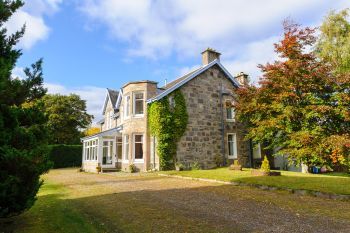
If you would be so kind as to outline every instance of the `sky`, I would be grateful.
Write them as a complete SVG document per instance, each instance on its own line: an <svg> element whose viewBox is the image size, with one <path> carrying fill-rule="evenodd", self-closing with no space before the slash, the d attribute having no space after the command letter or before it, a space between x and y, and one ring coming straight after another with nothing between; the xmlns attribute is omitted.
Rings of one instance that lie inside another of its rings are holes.
<svg viewBox="0 0 350 233"><path fill-rule="evenodd" d="M87 103L87 111L95 116L95 121L101 119L102 106L106 95L106 88L119 89L126 82L138 80L149 80L158 81L160 86L164 84L165 80L170 81L201 65L201 52L209 46L221 52L221 63L234 75L240 72L248 73L251 80L256 84L261 74L257 66L277 59L273 45L281 39L283 34L282 21L288 18L304 26L318 27L329 11L350 8L350 1L346 0L262 0L105 0L25 0L25 6L18 10L5 25L10 33L16 31L25 23L27 32L17 46L24 52L13 71L14 76L23 77L23 68L28 66L40 58L44 58L44 84L50 93L68 94L73 93L79 94Z"/></svg>

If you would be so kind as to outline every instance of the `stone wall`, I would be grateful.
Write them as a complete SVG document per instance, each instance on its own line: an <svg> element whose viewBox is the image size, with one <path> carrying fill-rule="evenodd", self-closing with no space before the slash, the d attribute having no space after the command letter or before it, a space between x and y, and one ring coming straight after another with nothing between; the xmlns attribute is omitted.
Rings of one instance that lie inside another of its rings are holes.
<svg viewBox="0 0 350 233"><path fill-rule="evenodd" d="M215 161L215 156L222 156L222 122L221 101L220 97L221 89L230 92L231 95L224 95L223 100L234 97L235 88L225 75L216 65L193 79L180 88L186 100L187 110L189 116L189 120L187 128L177 145L177 160L186 164L190 164L196 161L200 162L202 168L211 168L216 166ZM224 120L224 136L225 140L224 147L226 158L228 154L227 141L227 133L236 133L237 141L237 150L238 158L243 166L248 166L249 146L248 142L244 141L244 127L240 124L236 122L226 122L225 108L223 110ZM225 107L223 102L223 108Z"/></svg>

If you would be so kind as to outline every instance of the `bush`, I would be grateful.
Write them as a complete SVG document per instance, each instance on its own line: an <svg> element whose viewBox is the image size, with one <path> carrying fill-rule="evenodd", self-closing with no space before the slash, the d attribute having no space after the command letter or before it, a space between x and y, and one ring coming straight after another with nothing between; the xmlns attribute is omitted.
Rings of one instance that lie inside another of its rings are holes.
<svg viewBox="0 0 350 233"><path fill-rule="evenodd" d="M268 173L270 172L270 168L269 161L267 157L268 156L265 156L261 166L261 171Z"/></svg>
<svg viewBox="0 0 350 233"><path fill-rule="evenodd" d="M53 167L56 168L77 167L81 166L82 164L82 145L68 145L60 144L58 145L50 145L49 148L49 156L50 160L54 163Z"/></svg>
<svg viewBox="0 0 350 233"><path fill-rule="evenodd" d="M201 168L201 166L199 162L197 161L193 163L191 167L193 171L194 170L200 170Z"/></svg>
<svg viewBox="0 0 350 233"><path fill-rule="evenodd" d="M135 165L134 164L130 164L129 166L129 170L132 174L133 173L137 172L137 169Z"/></svg>

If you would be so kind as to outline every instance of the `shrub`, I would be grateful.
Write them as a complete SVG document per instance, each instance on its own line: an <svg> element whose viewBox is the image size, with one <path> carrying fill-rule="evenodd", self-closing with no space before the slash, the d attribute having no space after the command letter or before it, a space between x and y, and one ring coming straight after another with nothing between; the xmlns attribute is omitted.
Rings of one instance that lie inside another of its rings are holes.
<svg viewBox="0 0 350 233"><path fill-rule="evenodd" d="M176 163L175 167L176 165L176 170L181 171L183 171L185 169L185 165L184 164L180 162L176 162Z"/></svg>
<svg viewBox="0 0 350 233"><path fill-rule="evenodd" d="M201 168L200 163L197 161L193 163L191 167L193 171L194 170L200 170Z"/></svg>
<svg viewBox="0 0 350 233"><path fill-rule="evenodd" d="M267 157L268 156L265 156L260 169L262 169L260 170L267 173L270 172L270 168L269 161Z"/></svg>
<svg viewBox="0 0 350 233"><path fill-rule="evenodd" d="M54 163L53 167L55 168L76 167L81 166L82 162L82 145L68 145L60 144L58 145L49 145L49 159Z"/></svg>
<svg viewBox="0 0 350 233"><path fill-rule="evenodd" d="M222 155L216 155L214 158L215 163L217 167L221 167L223 164L223 159Z"/></svg>
<svg viewBox="0 0 350 233"><path fill-rule="evenodd" d="M134 164L130 164L129 166L129 170L132 174L133 173L137 172L137 169L135 165Z"/></svg>

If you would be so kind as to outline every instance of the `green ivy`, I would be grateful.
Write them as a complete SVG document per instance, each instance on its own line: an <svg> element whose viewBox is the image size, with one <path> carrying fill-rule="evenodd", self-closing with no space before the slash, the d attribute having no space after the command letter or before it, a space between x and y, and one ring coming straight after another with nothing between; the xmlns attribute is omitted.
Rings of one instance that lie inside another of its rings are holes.
<svg viewBox="0 0 350 233"><path fill-rule="evenodd" d="M183 95L180 90L176 90L169 96L174 99L175 106L169 106L169 98L163 98L150 104L148 107L148 123L150 130L152 136L156 137L157 141L157 153L159 157L159 162L160 170L169 170L174 169L176 157L176 146L178 141L184 133L186 129L188 121L188 116L187 112L185 99Z"/></svg>

